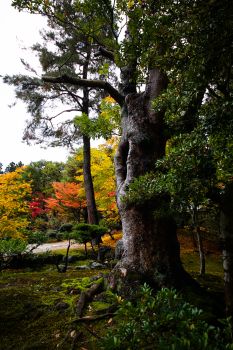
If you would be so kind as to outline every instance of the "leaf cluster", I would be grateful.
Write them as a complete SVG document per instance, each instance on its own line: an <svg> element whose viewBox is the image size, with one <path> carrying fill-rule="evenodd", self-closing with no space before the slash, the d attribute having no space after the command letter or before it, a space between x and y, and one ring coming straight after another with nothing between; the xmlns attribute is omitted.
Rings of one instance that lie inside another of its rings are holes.
<svg viewBox="0 0 233 350"><path fill-rule="evenodd" d="M207 349L212 350L229 349L233 349L232 337L229 319L225 324L225 328L223 329L207 324L203 319L201 310L193 306L184 300L175 290L163 289L154 296L151 289L145 284L135 303L123 300L117 313L117 321L115 327L106 334L100 348L109 350L126 349L149 349L168 350L172 349L177 350L199 349L200 350Z"/></svg>
<svg viewBox="0 0 233 350"><path fill-rule="evenodd" d="M118 104L110 97L105 97L101 102L99 108L100 108L100 112L96 118L90 118L85 112L75 118L74 121L75 126L79 129L81 133L88 136L93 139L103 138L106 140L110 138L115 134L119 135L120 123L120 108Z"/></svg>
<svg viewBox="0 0 233 350"><path fill-rule="evenodd" d="M16 171L3 174L0 175L0 226L1 238L6 237L10 237L14 238L25 237L26 231L29 224L29 208L28 201L30 200L32 192L30 182L25 181L23 177L24 168L17 168Z"/></svg>
<svg viewBox="0 0 233 350"><path fill-rule="evenodd" d="M16 254L21 254L25 252L26 252L27 246L27 242L21 239L0 239L0 257L10 257Z"/></svg>

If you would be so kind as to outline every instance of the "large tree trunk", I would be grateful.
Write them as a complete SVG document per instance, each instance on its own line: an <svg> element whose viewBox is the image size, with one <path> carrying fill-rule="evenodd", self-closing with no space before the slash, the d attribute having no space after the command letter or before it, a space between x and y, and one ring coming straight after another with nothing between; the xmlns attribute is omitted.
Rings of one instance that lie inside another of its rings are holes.
<svg viewBox="0 0 233 350"><path fill-rule="evenodd" d="M180 253L176 233L176 226L174 222L171 218L160 218L155 214L155 210L158 209L160 204L158 200L140 206L136 203L127 205L122 199L126 192L127 186L135 179L139 176L151 171L154 167L156 161L164 155L166 141L164 135L164 129L163 114L155 112L151 107L151 103L154 98L160 94L167 84L167 77L157 69L153 69L150 74L145 92L140 94L132 93L126 96L126 103L122 110L122 119L123 133L115 159L117 186L117 201L122 220L124 253L122 258L115 268L116 275L126 281L128 276L128 280L137 279L147 281L159 287L166 286L180 287L189 281L189 276L183 269L180 259ZM117 282L113 275L111 279L113 288Z"/></svg>
<svg viewBox="0 0 233 350"><path fill-rule="evenodd" d="M220 206L220 229L222 238L223 248L223 258L224 278L225 294L226 308L226 312L227 316L233 316L233 184L228 184L230 185L226 185L224 192L222 195Z"/></svg>

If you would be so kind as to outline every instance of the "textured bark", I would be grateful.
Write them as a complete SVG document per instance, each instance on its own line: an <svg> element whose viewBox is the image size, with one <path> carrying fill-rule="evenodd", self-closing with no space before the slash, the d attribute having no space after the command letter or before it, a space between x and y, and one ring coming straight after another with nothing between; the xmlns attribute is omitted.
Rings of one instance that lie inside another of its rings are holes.
<svg viewBox="0 0 233 350"><path fill-rule="evenodd" d="M125 204L122 200L128 185L136 178L152 170L156 161L164 155L166 142L164 134L164 129L163 114L155 112L151 107L151 103L154 98L160 94L167 84L167 77L157 69L153 69L150 73L145 92L140 94L134 93L128 94L125 99L126 103L122 110L122 120L123 132L120 144L115 159L117 186L117 201L122 220L124 252L122 259L116 266L115 271L124 279L136 279L141 276L142 280L146 280L160 287L165 286L171 286L180 287L189 281L189 275L183 270L180 258L179 246L176 235L176 227L172 218L160 218L155 216L154 212L159 206L158 201L147 203L141 208L137 203L129 206ZM114 286L116 279L112 275L110 283Z"/></svg>
<svg viewBox="0 0 233 350"><path fill-rule="evenodd" d="M222 196L220 206L221 210L220 215L220 229L222 238L223 250L223 257L224 279L225 292L226 312L227 316L233 316L233 184L229 184L231 185L227 185Z"/></svg>

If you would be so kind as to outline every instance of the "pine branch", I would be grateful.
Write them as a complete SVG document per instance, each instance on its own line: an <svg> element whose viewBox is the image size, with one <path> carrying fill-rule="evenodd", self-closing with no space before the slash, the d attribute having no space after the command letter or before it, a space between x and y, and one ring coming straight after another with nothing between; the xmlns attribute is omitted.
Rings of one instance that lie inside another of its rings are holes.
<svg viewBox="0 0 233 350"><path fill-rule="evenodd" d="M96 89L102 89L109 93L112 98L121 106L123 105L124 101L124 96L120 94L118 90L115 89L112 85L107 82L101 80L97 80L81 79L69 76L65 74L57 77L47 76L43 76L42 79L45 83L46 82L54 84L58 83L65 84L69 84L80 87L88 87Z"/></svg>

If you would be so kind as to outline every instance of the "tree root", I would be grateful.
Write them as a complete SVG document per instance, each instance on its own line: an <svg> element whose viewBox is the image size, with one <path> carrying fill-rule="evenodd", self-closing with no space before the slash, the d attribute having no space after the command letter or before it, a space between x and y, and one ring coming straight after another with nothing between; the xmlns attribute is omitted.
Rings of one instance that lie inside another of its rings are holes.
<svg viewBox="0 0 233 350"><path fill-rule="evenodd" d="M82 316L84 309L87 303L91 300L92 300L95 295L99 293L103 290L104 283L102 280L100 283L96 283L91 286L87 291L82 291L77 305L76 313L79 318Z"/></svg>

